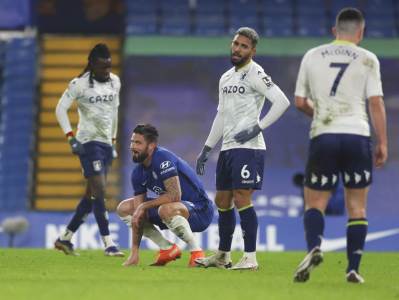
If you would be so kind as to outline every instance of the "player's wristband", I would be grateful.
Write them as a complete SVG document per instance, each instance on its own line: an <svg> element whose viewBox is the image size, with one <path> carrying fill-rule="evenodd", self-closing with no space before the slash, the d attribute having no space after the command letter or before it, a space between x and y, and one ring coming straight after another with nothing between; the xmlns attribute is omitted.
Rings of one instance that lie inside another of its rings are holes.
<svg viewBox="0 0 399 300"><path fill-rule="evenodd" d="M73 132L71 131L67 133L66 136L68 139L69 140L73 138L74 136Z"/></svg>

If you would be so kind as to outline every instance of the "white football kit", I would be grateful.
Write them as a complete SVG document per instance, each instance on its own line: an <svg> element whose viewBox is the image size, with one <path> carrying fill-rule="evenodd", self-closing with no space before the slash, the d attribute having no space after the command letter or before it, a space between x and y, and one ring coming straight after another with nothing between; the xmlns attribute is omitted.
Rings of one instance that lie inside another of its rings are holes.
<svg viewBox="0 0 399 300"><path fill-rule="evenodd" d="M219 102L217 115L208 138L205 144L212 148L223 135L222 151L238 148L255 149L266 149L265 141L261 132L258 136L242 144L235 141L234 136L240 132L251 128L258 123L262 130L279 118L289 105L289 101L279 87L273 83L270 77L264 72L263 68L253 61L250 61L247 65L237 70L233 67L223 74L219 82ZM266 96L273 104L267 115L260 122L259 119Z"/></svg>
<svg viewBox="0 0 399 300"><path fill-rule="evenodd" d="M77 100L79 119L77 134L77 139L82 143L86 143L92 141L97 141L112 145L112 138L116 138L119 100L119 94L121 85L119 77L111 72L110 76L110 80L104 83L93 80L93 85L91 86L89 80L89 74L88 72L72 80L60 99L56 109L56 116L65 134L72 131L71 125L67 115L67 111L72 104L74 99Z"/></svg>
<svg viewBox="0 0 399 300"><path fill-rule="evenodd" d="M308 51L303 58L297 79L295 96L308 98L314 102L314 114L310 134L311 138L324 133L338 133L355 134L365 136L370 136L370 130L366 107L366 99L373 96L383 96L379 62L377 58L372 52L345 41L337 40L331 43L319 46Z"/></svg>

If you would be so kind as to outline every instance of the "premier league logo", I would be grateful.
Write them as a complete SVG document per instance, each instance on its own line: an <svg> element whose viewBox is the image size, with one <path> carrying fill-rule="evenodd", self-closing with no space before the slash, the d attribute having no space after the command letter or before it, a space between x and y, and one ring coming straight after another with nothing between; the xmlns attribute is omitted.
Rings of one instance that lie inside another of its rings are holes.
<svg viewBox="0 0 399 300"><path fill-rule="evenodd" d="M101 160L97 160L92 162L94 171L98 172L101 171L102 167L102 165Z"/></svg>

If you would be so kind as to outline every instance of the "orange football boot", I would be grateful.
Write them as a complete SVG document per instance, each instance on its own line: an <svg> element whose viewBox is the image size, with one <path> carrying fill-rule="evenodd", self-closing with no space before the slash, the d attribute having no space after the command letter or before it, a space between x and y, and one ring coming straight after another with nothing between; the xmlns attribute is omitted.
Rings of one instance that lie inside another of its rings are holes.
<svg viewBox="0 0 399 300"><path fill-rule="evenodd" d="M179 247L175 244L173 244L169 249L163 250L161 249L158 253L156 260L151 266L163 266L170 262L180 258L181 256L181 251Z"/></svg>
<svg viewBox="0 0 399 300"><path fill-rule="evenodd" d="M199 265L195 263L195 259L204 258L205 256L205 255L204 251L200 250L198 251L191 251L191 255L188 266L191 267L196 267Z"/></svg>

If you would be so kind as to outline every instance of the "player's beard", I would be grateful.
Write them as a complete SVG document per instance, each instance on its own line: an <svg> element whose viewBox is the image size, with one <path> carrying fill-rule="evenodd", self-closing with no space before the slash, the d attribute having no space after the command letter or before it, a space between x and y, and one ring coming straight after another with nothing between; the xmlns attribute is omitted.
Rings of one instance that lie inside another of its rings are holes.
<svg viewBox="0 0 399 300"><path fill-rule="evenodd" d="M109 74L107 75L98 76L100 75L94 75L94 79L99 82L104 83L110 80L110 76Z"/></svg>
<svg viewBox="0 0 399 300"><path fill-rule="evenodd" d="M231 53L231 55L230 60L233 66L234 65L236 67L240 67L246 64L249 58L249 56L241 56L238 60L233 58L234 53Z"/></svg>
<svg viewBox="0 0 399 300"><path fill-rule="evenodd" d="M141 163L148 157L148 153L147 149L141 153L137 154L138 155L133 154L132 157L133 162L137 163Z"/></svg>

